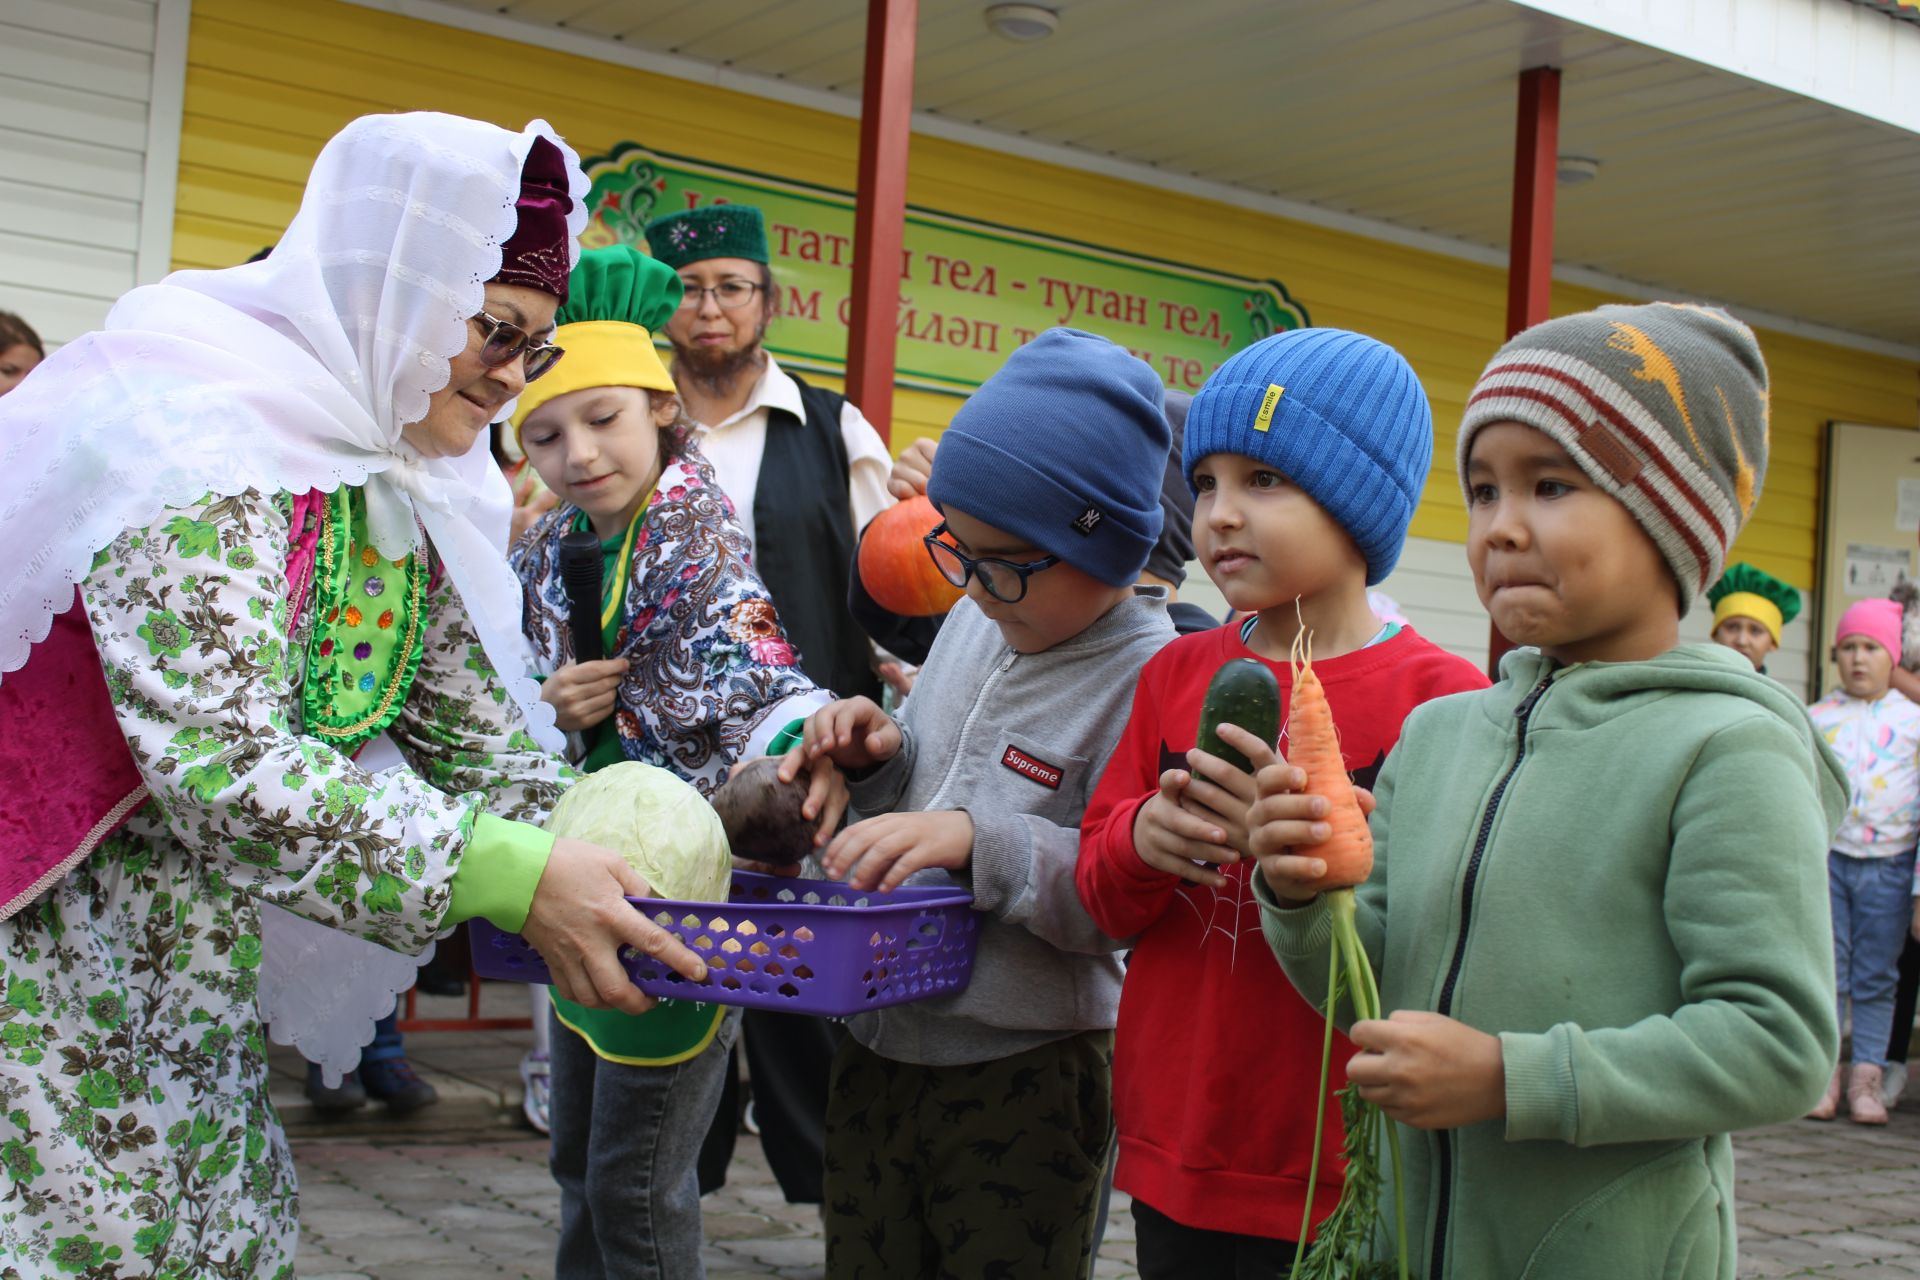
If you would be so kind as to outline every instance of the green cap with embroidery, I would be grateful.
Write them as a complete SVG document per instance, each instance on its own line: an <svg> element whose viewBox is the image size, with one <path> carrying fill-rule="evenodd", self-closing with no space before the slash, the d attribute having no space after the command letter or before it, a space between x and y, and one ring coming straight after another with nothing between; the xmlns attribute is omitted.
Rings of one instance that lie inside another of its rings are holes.
<svg viewBox="0 0 1920 1280"><path fill-rule="evenodd" d="M765 264L770 261L762 211L748 205L721 204L670 213L649 223L644 231L653 256L677 271L688 264L718 258L737 258Z"/></svg>

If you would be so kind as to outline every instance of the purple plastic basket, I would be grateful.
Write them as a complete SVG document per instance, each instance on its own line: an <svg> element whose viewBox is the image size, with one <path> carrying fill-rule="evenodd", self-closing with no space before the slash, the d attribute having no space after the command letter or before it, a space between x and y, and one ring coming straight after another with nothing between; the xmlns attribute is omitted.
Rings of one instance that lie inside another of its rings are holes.
<svg viewBox="0 0 1920 1280"><path fill-rule="evenodd" d="M651 957L624 948L620 959L637 987L649 995L835 1017L963 990L969 980L978 933L969 893L959 889L902 887L889 893L856 891L841 883L735 871L728 904L629 898L630 902L702 956L711 970L707 984L691 983ZM545 964L525 939L475 918L469 926L475 970L482 977L543 984L551 980Z"/></svg>

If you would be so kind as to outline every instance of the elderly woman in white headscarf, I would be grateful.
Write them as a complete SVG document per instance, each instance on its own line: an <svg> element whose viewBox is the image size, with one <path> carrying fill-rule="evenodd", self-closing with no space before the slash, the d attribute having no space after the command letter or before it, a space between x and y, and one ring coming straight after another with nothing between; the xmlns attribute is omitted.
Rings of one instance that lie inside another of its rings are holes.
<svg viewBox="0 0 1920 1280"><path fill-rule="evenodd" d="M534 941L570 999L639 1012L650 1006L617 964L622 945L658 953L691 979L705 976L699 960L621 900L648 887L614 852L545 835L538 826L570 779L521 647L519 590L503 559L509 492L487 454L485 430L560 353L547 340L575 255L586 183L575 158L541 121L518 134L453 116L413 115L356 120L318 158L299 213L269 259L222 272L184 272L122 298L103 330L66 346L1 406L0 738L0 991L0 1272L100 1276L289 1275L297 1234L293 1169L269 1100L259 1013L262 902L401 952L417 952L461 919L483 916ZM370 774L353 754L385 731L408 765Z"/></svg>

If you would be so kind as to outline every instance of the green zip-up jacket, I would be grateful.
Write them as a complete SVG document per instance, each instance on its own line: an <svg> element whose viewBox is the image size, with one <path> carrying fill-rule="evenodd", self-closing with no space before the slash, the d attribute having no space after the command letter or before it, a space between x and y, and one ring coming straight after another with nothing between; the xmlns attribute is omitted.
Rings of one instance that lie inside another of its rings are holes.
<svg viewBox="0 0 1920 1280"><path fill-rule="evenodd" d="M1645 662L1559 667L1533 649L1510 653L1494 688L1431 701L1411 713L1378 781L1373 876L1357 890L1359 932L1378 973L1384 1009L1436 1010L1500 1037L1505 1071L1506 1118L1441 1133L1404 1129L1409 1248L1415 1274L1435 1280L1733 1280L1736 1250L1731 1132L1801 1116L1818 1100L1838 1054L1825 854L1848 797L1843 771L1794 697L1726 647L1685 645ZM1331 923L1324 901L1282 909L1257 876L1265 934L1293 983L1313 1002L1325 1000Z"/></svg>

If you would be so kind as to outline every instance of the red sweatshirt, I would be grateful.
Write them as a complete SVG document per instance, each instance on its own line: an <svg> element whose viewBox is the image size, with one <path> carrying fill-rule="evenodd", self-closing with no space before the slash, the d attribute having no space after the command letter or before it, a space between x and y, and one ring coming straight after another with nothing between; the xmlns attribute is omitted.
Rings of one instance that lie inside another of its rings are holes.
<svg viewBox="0 0 1920 1280"><path fill-rule="evenodd" d="M1217 891L1149 868L1134 851L1134 817L1167 768L1188 768L1184 753L1196 743L1200 705L1213 674L1230 658L1256 657L1230 626L1178 638L1147 663L1140 676L1129 721L1085 813L1076 877L1078 894L1097 925L1116 938L1137 938L1122 991L1116 1036L1113 1094L1120 1146L1115 1185L1182 1224L1203 1229L1291 1240L1298 1235L1306 1196L1324 1021L1292 987L1266 944L1248 876L1259 872L1251 862L1224 869L1229 883ZM1489 683L1472 665L1405 629L1387 640L1341 657L1316 661L1349 769L1359 785L1371 786L1408 713L1423 701ZM1314 1219L1331 1211L1342 1185L1341 1132L1337 1101L1330 1096ZM1331 1091L1343 1088L1351 1043L1336 1035ZM1279 678L1284 708L1292 688L1286 664L1267 663Z"/></svg>

